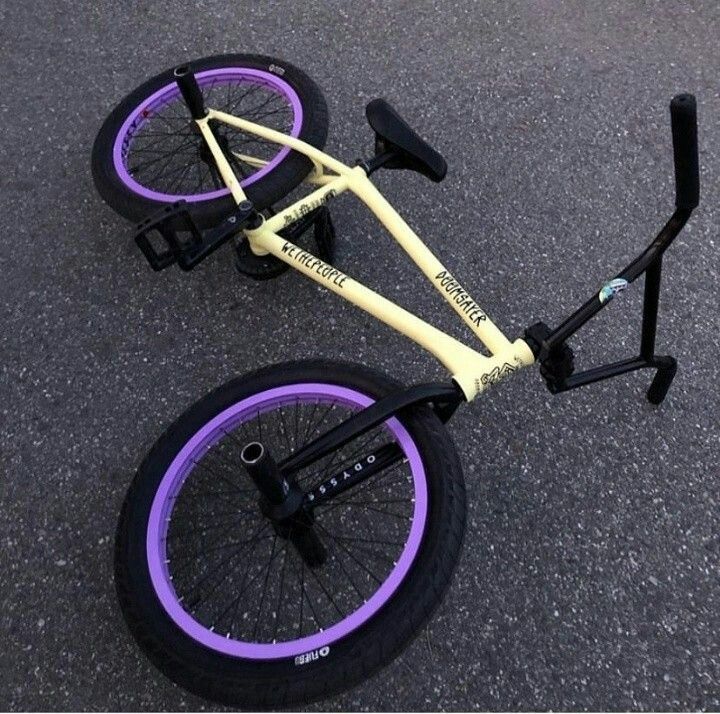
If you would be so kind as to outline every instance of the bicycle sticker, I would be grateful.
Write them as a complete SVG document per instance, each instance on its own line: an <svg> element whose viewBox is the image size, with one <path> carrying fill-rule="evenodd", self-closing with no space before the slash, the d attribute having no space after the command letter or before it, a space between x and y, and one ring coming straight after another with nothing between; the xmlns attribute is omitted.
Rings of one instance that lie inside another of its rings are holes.
<svg viewBox="0 0 720 714"><path fill-rule="evenodd" d="M616 294L620 293L628 287L628 281L621 278L616 278L605 284L601 289L598 296L602 305L614 298Z"/></svg>
<svg viewBox="0 0 720 714"><path fill-rule="evenodd" d="M506 362L501 366L496 366L488 373L481 375L480 380L480 384L484 386L497 384L499 382L504 378L517 371L519 368L507 362Z"/></svg>
<svg viewBox="0 0 720 714"><path fill-rule="evenodd" d="M324 647L296 656L294 661L296 666L303 665L318 660L319 658L328 656L330 649L329 645Z"/></svg>
<svg viewBox="0 0 720 714"><path fill-rule="evenodd" d="M363 460L359 461L348 467L340 474L332 477L309 492L307 494L308 502L313 502L317 496L323 496L334 491L339 486L355 476L364 470L366 466L369 466L376 462L377 458L375 454L370 454Z"/></svg>
<svg viewBox="0 0 720 714"><path fill-rule="evenodd" d="M312 201L302 203L298 208L291 212L285 214L284 219L285 225L289 225L309 214L314 210L324 205L334 197L337 195L335 189L330 189L323 194L323 195Z"/></svg>

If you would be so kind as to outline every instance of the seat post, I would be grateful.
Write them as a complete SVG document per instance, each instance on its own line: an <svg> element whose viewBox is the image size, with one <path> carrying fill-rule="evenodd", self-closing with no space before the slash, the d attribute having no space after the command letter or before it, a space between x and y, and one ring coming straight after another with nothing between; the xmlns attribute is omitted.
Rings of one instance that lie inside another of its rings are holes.
<svg viewBox="0 0 720 714"><path fill-rule="evenodd" d="M396 158L396 154L390 151L386 151L382 153L378 154L371 158L366 160L357 159L356 165L360 166L365 172L369 176L389 162Z"/></svg>

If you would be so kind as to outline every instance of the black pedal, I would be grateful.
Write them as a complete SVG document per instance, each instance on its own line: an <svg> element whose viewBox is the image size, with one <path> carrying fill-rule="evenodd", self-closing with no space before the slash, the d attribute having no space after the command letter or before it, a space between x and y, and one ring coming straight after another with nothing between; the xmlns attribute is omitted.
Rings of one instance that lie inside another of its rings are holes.
<svg viewBox="0 0 720 714"><path fill-rule="evenodd" d="M179 233L188 233L191 237L188 243L197 245L202 239L202 234L195 224L184 200L180 200L157 211L137 225L134 240L153 269L158 272L177 262L179 256L185 248L185 242L180 239ZM164 243L164 247L160 250L154 246L158 243Z"/></svg>
<svg viewBox="0 0 720 714"><path fill-rule="evenodd" d="M153 269L159 271L164 269L175 263L182 269L187 271L192 269L244 227L253 222L258 216L251 201L244 201L226 218L218 226L202 232L195 223L185 200L180 200L162 209L138 224L135 240ZM158 249L152 244L164 241L164 248Z"/></svg>

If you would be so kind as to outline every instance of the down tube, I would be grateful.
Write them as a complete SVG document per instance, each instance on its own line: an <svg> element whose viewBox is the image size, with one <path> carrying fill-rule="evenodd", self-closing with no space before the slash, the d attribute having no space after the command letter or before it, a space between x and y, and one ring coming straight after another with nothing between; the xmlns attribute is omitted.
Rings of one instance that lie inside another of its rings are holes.
<svg viewBox="0 0 720 714"><path fill-rule="evenodd" d="M479 392L475 378L492 368L494 360L477 352L384 297L263 226L255 230L246 232L253 242L314 280L377 318L423 347L436 357L450 372L469 400Z"/></svg>
<svg viewBox="0 0 720 714"><path fill-rule="evenodd" d="M352 181L351 188L383 224L414 262L492 354L498 354L509 349L511 344L507 337L490 319L487 315L402 218L369 179Z"/></svg>

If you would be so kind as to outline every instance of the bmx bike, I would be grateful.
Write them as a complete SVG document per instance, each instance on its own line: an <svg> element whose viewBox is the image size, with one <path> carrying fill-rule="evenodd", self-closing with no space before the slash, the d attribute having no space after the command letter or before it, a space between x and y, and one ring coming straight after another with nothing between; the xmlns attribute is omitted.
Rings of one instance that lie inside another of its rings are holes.
<svg viewBox="0 0 720 714"><path fill-rule="evenodd" d="M425 624L447 589L463 540L466 503L461 465L445 425L458 407L523 368L538 363L548 389L555 394L644 368L656 371L646 397L655 405L664 400L676 371L676 360L655 353L662 256L700 201L695 103L692 95L677 95L670 104L676 185L676 209L650 245L556 328L537 322L511 341L381 194L369 177L381 168L415 170L437 183L445 177L446 161L383 99L370 101L365 114L375 134L375 154L350 166L324 153L328 112L321 92L308 76L288 63L268 57L233 54L202 59L158 74L124 99L103 124L93 147L93 175L100 194L122 216L139 222L134 238L153 269L192 269L227 242L233 246L238 271L255 280L273 279L291 267L382 321L433 354L448 371L448 381L409 386L361 365L323 359L273 365L229 381L194 404L165 432L142 463L124 501L116 539L116 585L124 617L140 646L164 673L192 692L232 705L275 708L328 696L363 680L396 656ZM334 265L335 233L327 203L347 191L361 199L484 346L483 352L459 341L357 281ZM568 339L641 275L646 276L639 355L576 373ZM301 183L309 188L306 196L277 207ZM300 244L307 234L313 236L316 250Z"/></svg>

